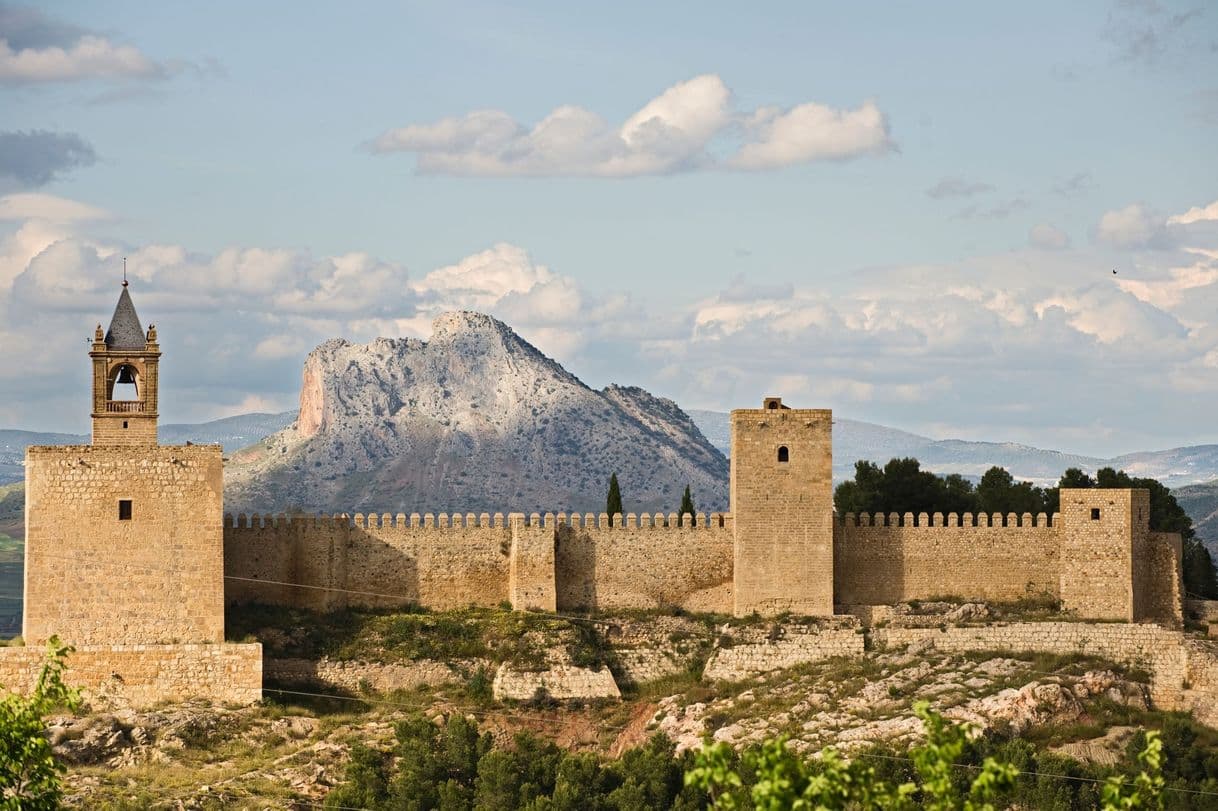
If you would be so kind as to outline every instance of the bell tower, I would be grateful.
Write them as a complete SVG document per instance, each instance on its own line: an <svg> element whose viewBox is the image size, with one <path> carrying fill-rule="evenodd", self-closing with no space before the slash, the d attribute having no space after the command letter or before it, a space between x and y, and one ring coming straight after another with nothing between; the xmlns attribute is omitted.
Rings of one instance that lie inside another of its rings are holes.
<svg viewBox="0 0 1218 811"><path fill-rule="evenodd" d="M128 291L128 282L124 279L121 292L108 330L103 334L100 323L96 328L90 353L93 369L92 404L92 441L94 445L143 446L157 444L159 346L155 327L151 325L145 334Z"/></svg>

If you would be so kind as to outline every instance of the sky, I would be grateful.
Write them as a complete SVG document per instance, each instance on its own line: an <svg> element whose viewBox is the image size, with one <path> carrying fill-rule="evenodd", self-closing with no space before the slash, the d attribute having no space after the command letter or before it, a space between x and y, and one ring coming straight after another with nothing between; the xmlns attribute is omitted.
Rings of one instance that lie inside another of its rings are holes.
<svg viewBox="0 0 1218 811"><path fill-rule="evenodd" d="M174 423L295 407L303 357L325 338L428 337L436 313L471 308L499 317L590 385L638 384L687 408L757 407L764 395L941 438L1011 441L1100 456L1218 441L1218 22L1218 9L1201 2L1109 1L1068 3L377 3L0 3L0 427L87 432L87 338L112 313L126 256L132 296L145 325L156 322L162 347L161 420Z"/></svg>

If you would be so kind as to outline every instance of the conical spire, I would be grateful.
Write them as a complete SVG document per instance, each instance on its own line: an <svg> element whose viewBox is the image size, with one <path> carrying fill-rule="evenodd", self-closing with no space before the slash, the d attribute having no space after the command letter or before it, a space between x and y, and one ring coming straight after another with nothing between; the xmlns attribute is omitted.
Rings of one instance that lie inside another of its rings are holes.
<svg viewBox="0 0 1218 811"><path fill-rule="evenodd" d="M105 336L105 343L108 349L143 349L146 344L146 338L127 288L127 283L124 279L121 293L108 330Z"/></svg>

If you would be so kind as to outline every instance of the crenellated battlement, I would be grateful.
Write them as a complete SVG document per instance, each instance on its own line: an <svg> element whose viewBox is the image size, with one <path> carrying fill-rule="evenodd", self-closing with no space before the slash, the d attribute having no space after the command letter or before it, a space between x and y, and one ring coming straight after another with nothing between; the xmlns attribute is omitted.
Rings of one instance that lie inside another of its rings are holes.
<svg viewBox="0 0 1218 811"><path fill-rule="evenodd" d="M1045 513L1032 514L1000 513L946 513L936 512L932 514L907 512L902 513L859 513L849 513L837 517L838 526L859 527L956 527L961 528L980 527L1027 528L1041 528L1057 526L1060 522L1060 514L1055 513L1051 516Z"/></svg>
<svg viewBox="0 0 1218 811"><path fill-rule="evenodd" d="M332 514L282 513L225 513L224 529L267 529L346 526L367 529L437 529L506 528L515 522L527 527L551 528L555 527L606 530L654 529L733 531L732 515L723 512L690 514L664 513L616 514L611 522L607 513L500 513L395 513L336 513Z"/></svg>

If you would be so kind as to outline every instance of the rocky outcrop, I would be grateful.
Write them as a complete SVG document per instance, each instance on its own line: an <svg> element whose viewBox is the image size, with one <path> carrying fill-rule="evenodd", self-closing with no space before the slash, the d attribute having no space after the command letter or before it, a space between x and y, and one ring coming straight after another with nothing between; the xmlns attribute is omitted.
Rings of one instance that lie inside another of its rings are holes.
<svg viewBox="0 0 1218 811"><path fill-rule="evenodd" d="M638 389L613 386L595 392L496 319L474 312L451 312L436 318L431 340L381 338L361 345L335 338L318 346L305 360L299 419L292 425L234 456L226 472L226 507L233 510L384 511L392 512L603 511L608 478L615 472L621 484L626 511L674 510L689 483L701 511L726 509L728 462L676 404Z"/></svg>

